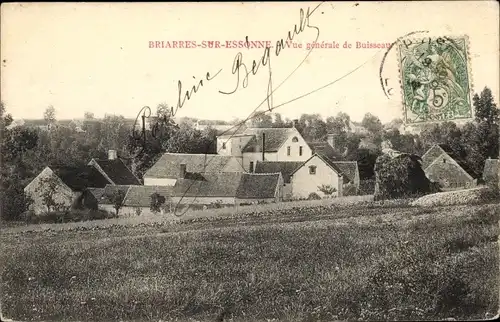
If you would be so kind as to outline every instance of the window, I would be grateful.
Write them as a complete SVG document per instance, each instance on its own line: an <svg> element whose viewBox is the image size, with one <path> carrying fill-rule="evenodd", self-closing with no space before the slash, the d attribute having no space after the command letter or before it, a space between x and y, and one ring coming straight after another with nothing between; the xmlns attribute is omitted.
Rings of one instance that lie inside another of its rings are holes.
<svg viewBox="0 0 500 322"><path fill-rule="evenodd" d="M301 145L299 148L299 156L302 156L303 151L303 147Z"/></svg>
<svg viewBox="0 0 500 322"><path fill-rule="evenodd" d="M253 173L254 171L254 163L252 160L250 163L250 172Z"/></svg>
<svg viewBox="0 0 500 322"><path fill-rule="evenodd" d="M313 166L309 166L309 174L313 175L316 174L316 166L312 165Z"/></svg>
<svg viewBox="0 0 500 322"><path fill-rule="evenodd" d="M291 148L289 145L287 148L287 156L290 156L291 152Z"/></svg>
<svg viewBox="0 0 500 322"><path fill-rule="evenodd" d="M443 159L443 163L446 163L446 159L444 157Z"/></svg>
<svg viewBox="0 0 500 322"><path fill-rule="evenodd" d="M226 149L226 142L223 142L222 145L222 149Z"/></svg>
<svg viewBox="0 0 500 322"><path fill-rule="evenodd" d="M293 137L292 140L292 142L296 143L297 141L298 143L298 138L297 137Z"/></svg>

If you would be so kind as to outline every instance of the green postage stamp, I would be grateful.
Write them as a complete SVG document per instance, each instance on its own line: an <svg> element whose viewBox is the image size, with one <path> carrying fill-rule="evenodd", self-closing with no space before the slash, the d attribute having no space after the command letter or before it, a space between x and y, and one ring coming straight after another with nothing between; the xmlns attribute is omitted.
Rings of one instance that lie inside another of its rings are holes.
<svg viewBox="0 0 500 322"><path fill-rule="evenodd" d="M404 120L406 124L417 124L426 122L468 119L473 117L471 98L472 84L470 73L468 45L468 40L466 36L456 37L424 38L419 40L411 39L402 40L398 44L398 52L400 76L403 100Z"/></svg>

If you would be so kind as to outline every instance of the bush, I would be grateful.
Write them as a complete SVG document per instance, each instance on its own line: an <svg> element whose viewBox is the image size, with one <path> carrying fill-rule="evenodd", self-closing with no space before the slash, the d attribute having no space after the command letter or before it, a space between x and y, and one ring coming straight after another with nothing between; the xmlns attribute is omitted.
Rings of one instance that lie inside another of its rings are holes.
<svg viewBox="0 0 500 322"><path fill-rule="evenodd" d="M353 196L358 194L358 192L355 185L351 184L348 184L343 187L343 196Z"/></svg>
<svg viewBox="0 0 500 322"><path fill-rule="evenodd" d="M308 199L309 200L318 200L322 199L317 193L313 192L309 194Z"/></svg>
<svg viewBox="0 0 500 322"><path fill-rule="evenodd" d="M419 161L419 157L414 155L404 154L394 157L385 154L377 158L375 166L376 179L374 200L402 198L419 196L430 193L433 189L430 181L426 176Z"/></svg>
<svg viewBox="0 0 500 322"><path fill-rule="evenodd" d="M69 211L58 211L50 212L38 215L34 215L30 212L26 212L25 220L29 223L37 224L44 223L58 223L77 222L95 220L99 220L111 218L117 218L116 214L113 214L103 210L73 210Z"/></svg>

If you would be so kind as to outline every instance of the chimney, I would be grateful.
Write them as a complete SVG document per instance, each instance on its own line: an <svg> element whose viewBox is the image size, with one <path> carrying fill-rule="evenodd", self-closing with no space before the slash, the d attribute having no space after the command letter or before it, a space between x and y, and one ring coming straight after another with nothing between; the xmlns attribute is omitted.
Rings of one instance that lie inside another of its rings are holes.
<svg viewBox="0 0 500 322"><path fill-rule="evenodd" d="M113 160L117 159L117 151L115 150L108 150L108 160Z"/></svg>
<svg viewBox="0 0 500 322"><path fill-rule="evenodd" d="M293 127L296 128L298 124L299 119L298 121L298 119L293 119Z"/></svg>
<svg viewBox="0 0 500 322"><path fill-rule="evenodd" d="M262 133L262 160L264 163L265 159L265 133Z"/></svg>
<svg viewBox="0 0 500 322"><path fill-rule="evenodd" d="M334 147L334 134L327 134L327 142L333 149Z"/></svg>
<svg viewBox="0 0 500 322"><path fill-rule="evenodd" d="M183 179L184 177L185 179L186 173L186 164L180 164L179 169L179 178Z"/></svg>

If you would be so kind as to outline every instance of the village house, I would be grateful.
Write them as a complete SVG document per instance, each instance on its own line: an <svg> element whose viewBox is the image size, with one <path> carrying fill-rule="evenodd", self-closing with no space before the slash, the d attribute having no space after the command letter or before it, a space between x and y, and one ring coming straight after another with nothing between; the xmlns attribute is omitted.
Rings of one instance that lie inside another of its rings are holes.
<svg viewBox="0 0 500 322"><path fill-rule="evenodd" d="M81 206L86 206L83 208L94 208L105 186L109 184L114 185L141 185L140 181L123 162L123 161L117 158L115 150L109 150L107 160L93 159L84 167L71 167L49 166L44 169L40 174L27 185L24 190L34 201L32 207L36 215L48 211L44 197L49 193L53 194L53 198L60 207L58 208L73 208ZM96 199L92 203L91 199ZM82 198L87 199L82 201ZM48 189L52 191L47 192Z"/></svg>
<svg viewBox="0 0 500 322"><path fill-rule="evenodd" d="M30 197L33 201L30 208L36 215L46 212L73 209L97 209L98 200L94 196L88 189L89 187L104 188L109 182L94 166L74 167L64 167L48 166L24 188L25 194Z"/></svg>
<svg viewBox="0 0 500 322"><path fill-rule="evenodd" d="M451 190L475 187L478 183L479 175L470 168L462 157L458 155L448 146L444 144L436 144L429 149L422 157L422 167L428 179L439 184L443 190Z"/></svg>
<svg viewBox="0 0 500 322"><path fill-rule="evenodd" d="M117 150L108 150L108 159L93 159L87 164L93 166L108 180L110 184L117 185L141 185L141 182L123 162L121 159L117 158Z"/></svg>
<svg viewBox="0 0 500 322"><path fill-rule="evenodd" d="M244 172L240 159L231 156L227 156L211 154L191 154L169 153L165 153L160 158L151 168L146 171L143 177L144 181L144 185L154 186L158 185L163 186L174 186L179 178L189 178L199 173L212 173L235 172Z"/></svg>
<svg viewBox="0 0 500 322"><path fill-rule="evenodd" d="M292 191L291 178L291 174L299 167L304 163L300 161L286 161L282 162L278 161L266 161L262 162L258 160L255 167L255 173L281 173L283 180L283 200L289 200L293 198Z"/></svg>
<svg viewBox="0 0 500 322"><path fill-rule="evenodd" d="M162 186L133 186L115 186L109 185L105 187L104 191L100 191L99 209L115 212L115 196L117 190L121 190L123 198L122 205L118 212L118 216L130 216L142 214L152 214L151 208L151 195L156 193L165 198L165 203L161 209L161 213L169 212L179 206L206 206L225 205L232 206L246 204L281 202L283 195L282 189L283 181L280 173L268 174L254 174L238 172L227 172L223 173L194 173L188 177L178 177L174 185Z"/></svg>
<svg viewBox="0 0 500 322"><path fill-rule="evenodd" d="M294 198L308 198L311 193L315 193L322 197L326 196L325 192L320 191L320 186L325 186L334 189L332 196L342 196L343 194L344 178L341 170L332 160L315 153L314 155L304 162L295 170L291 174L291 193Z"/></svg>
<svg viewBox="0 0 500 322"><path fill-rule="evenodd" d="M225 156L232 156L240 159L244 170L247 172L254 172L256 163L258 161L305 161L313 155L310 147L295 127L290 128L247 128L243 133L232 135L217 136L217 154Z"/></svg>

